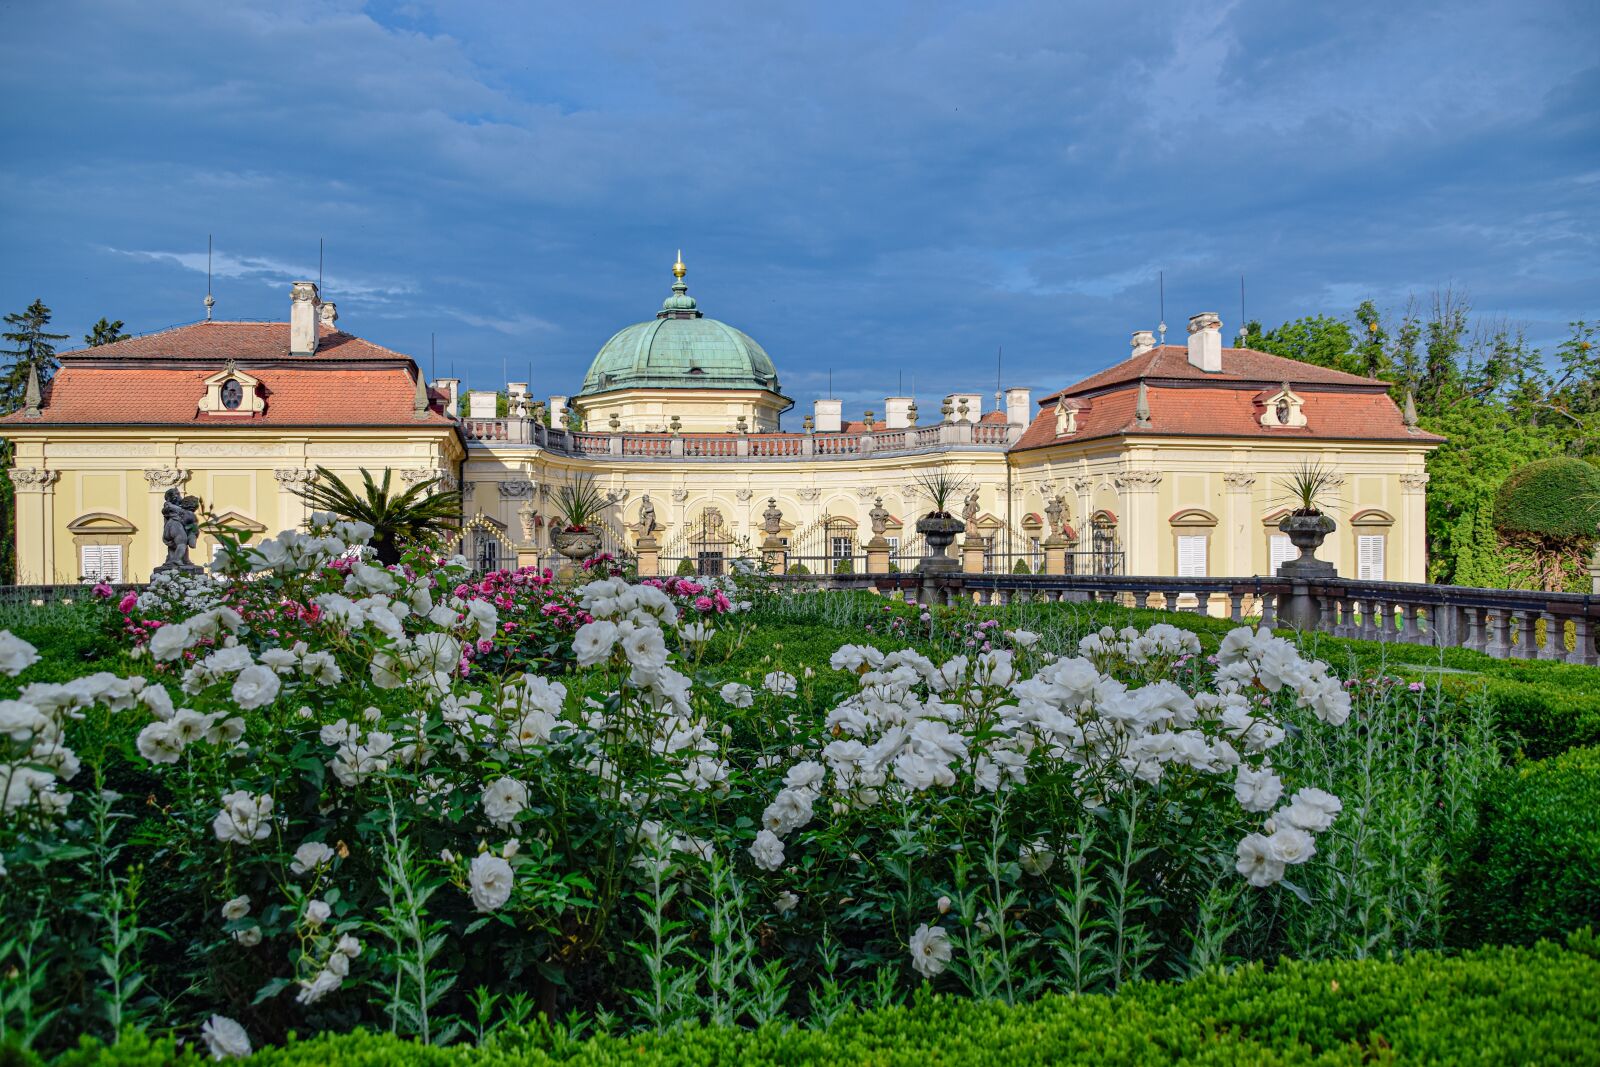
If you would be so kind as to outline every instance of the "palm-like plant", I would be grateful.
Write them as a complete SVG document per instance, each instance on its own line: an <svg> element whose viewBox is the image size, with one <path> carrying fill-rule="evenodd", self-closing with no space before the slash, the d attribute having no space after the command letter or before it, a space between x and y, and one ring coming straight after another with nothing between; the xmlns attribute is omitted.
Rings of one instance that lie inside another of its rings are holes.
<svg viewBox="0 0 1600 1067"><path fill-rule="evenodd" d="M949 504L968 488L969 483L966 478L956 475L943 467L918 476L916 484L921 493L929 499L933 507L932 516L945 517L949 515Z"/></svg>
<svg viewBox="0 0 1600 1067"><path fill-rule="evenodd" d="M313 482L292 490L314 510L331 512L344 519L363 522L373 526L374 533L371 543L380 562L388 566L399 562L402 546L413 543L430 544L437 541L440 530L458 524L460 520L460 500L454 492L435 491L442 479L428 480L397 494L391 491L392 471L386 468L379 484L365 468L361 471L363 486L360 494L325 467L318 466Z"/></svg>
<svg viewBox="0 0 1600 1067"><path fill-rule="evenodd" d="M1302 463L1278 484L1283 491L1285 502L1293 506L1293 514L1309 516L1320 515L1334 507L1336 501L1332 494L1335 484L1335 471L1319 461L1307 461Z"/></svg>
<svg viewBox="0 0 1600 1067"><path fill-rule="evenodd" d="M561 485L556 492L556 510L566 529L575 532L586 532L589 526L597 521L608 501L604 493L597 489L591 476L581 475L572 482Z"/></svg>

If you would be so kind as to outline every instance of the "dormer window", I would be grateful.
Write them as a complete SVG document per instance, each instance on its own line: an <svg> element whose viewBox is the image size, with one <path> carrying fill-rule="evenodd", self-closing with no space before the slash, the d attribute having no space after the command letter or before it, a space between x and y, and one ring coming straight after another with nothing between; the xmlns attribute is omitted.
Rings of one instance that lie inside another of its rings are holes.
<svg viewBox="0 0 1600 1067"><path fill-rule="evenodd" d="M203 380L205 392L196 405L201 414L218 416L249 417L264 412L265 406L261 393L259 380L241 370L230 360L223 370Z"/></svg>
<svg viewBox="0 0 1600 1067"><path fill-rule="evenodd" d="M1259 422L1264 428L1273 429L1299 428L1307 426L1307 420L1303 411L1304 399L1294 392L1288 382L1283 382L1279 389L1267 394L1258 394L1258 399L1263 405L1264 409Z"/></svg>

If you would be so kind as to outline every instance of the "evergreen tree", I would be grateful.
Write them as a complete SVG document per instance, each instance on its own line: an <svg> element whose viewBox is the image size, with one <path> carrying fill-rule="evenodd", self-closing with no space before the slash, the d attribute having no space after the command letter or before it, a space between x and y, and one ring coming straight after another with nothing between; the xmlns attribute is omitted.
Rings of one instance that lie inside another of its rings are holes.
<svg viewBox="0 0 1600 1067"><path fill-rule="evenodd" d="M84 343L90 347L96 347L117 342L131 336L123 330L124 320L110 320L103 316L99 321L95 323L88 334L84 335Z"/></svg>
<svg viewBox="0 0 1600 1067"><path fill-rule="evenodd" d="M47 332L53 312L37 298L24 312L4 315L4 323L11 329L0 335L6 341L11 342L12 347L2 350L8 358L4 369L0 371L0 415L17 410L22 404L30 366L37 370L41 385L51 378L58 365L53 342L65 339L69 335Z"/></svg>

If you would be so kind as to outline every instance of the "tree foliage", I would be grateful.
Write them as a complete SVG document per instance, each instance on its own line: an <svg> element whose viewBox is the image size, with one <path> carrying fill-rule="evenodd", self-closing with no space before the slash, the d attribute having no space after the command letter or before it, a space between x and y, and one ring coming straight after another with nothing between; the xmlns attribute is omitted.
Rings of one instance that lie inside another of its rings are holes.
<svg viewBox="0 0 1600 1067"><path fill-rule="evenodd" d="M400 561L402 549L409 544L437 544L441 530L457 524L460 519L460 501L457 493L435 492L440 480L421 482L402 492L391 492L392 471L385 468L381 483L375 482L370 472L362 469L363 492L358 493L332 472L320 466L316 470L316 479L305 487L292 489L315 510L332 512L342 518L369 524L375 529L371 542L381 563L392 566Z"/></svg>
<svg viewBox="0 0 1600 1067"><path fill-rule="evenodd" d="M124 331L124 320L110 320L104 316L92 326L90 332L84 335L84 343L90 347L97 347L112 343L129 338L131 335Z"/></svg>
<svg viewBox="0 0 1600 1067"><path fill-rule="evenodd" d="M21 312L4 315L4 323L9 328L0 335L10 345L4 349L5 363L0 372L0 414L8 414L17 410L23 405L30 367L37 370L41 386L50 380L57 366L54 342L66 338L66 334L51 333L47 330L53 313L39 298ZM15 514L14 491L8 472L12 464L13 445L7 440L0 443L0 583L11 583L15 577Z"/></svg>

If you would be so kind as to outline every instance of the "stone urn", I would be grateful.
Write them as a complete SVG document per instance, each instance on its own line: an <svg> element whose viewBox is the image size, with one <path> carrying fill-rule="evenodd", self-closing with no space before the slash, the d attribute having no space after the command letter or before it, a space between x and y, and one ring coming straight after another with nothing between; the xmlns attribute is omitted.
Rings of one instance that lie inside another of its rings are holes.
<svg viewBox="0 0 1600 1067"><path fill-rule="evenodd" d="M551 542L556 551L570 560L577 562L590 558L600 549L600 535L584 528L571 528L551 533Z"/></svg>
<svg viewBox="0 0 1600 1067"><path fill-rule="evenodd" d="M1278 527L1300 552L1299 557L1280 565L1278 575L1285 577L1311 579L1336 576L1336 570L1331 563L1317 559L1315 555L1316 550L1337 526L1330 516L1317 512L1305 513L1293 512L1281 518Z"/></svg>
<svg viewBox="0 0 1600 1067"><path fill-rule="evenodd" d="M923 535L930 550L918 567L924 573L956 572L959 568L959 561L948 554L948 550L957 535L963 531L966 525L962 519L947 513L935 512L923 517L916 522L916 530Z"/></svg>

